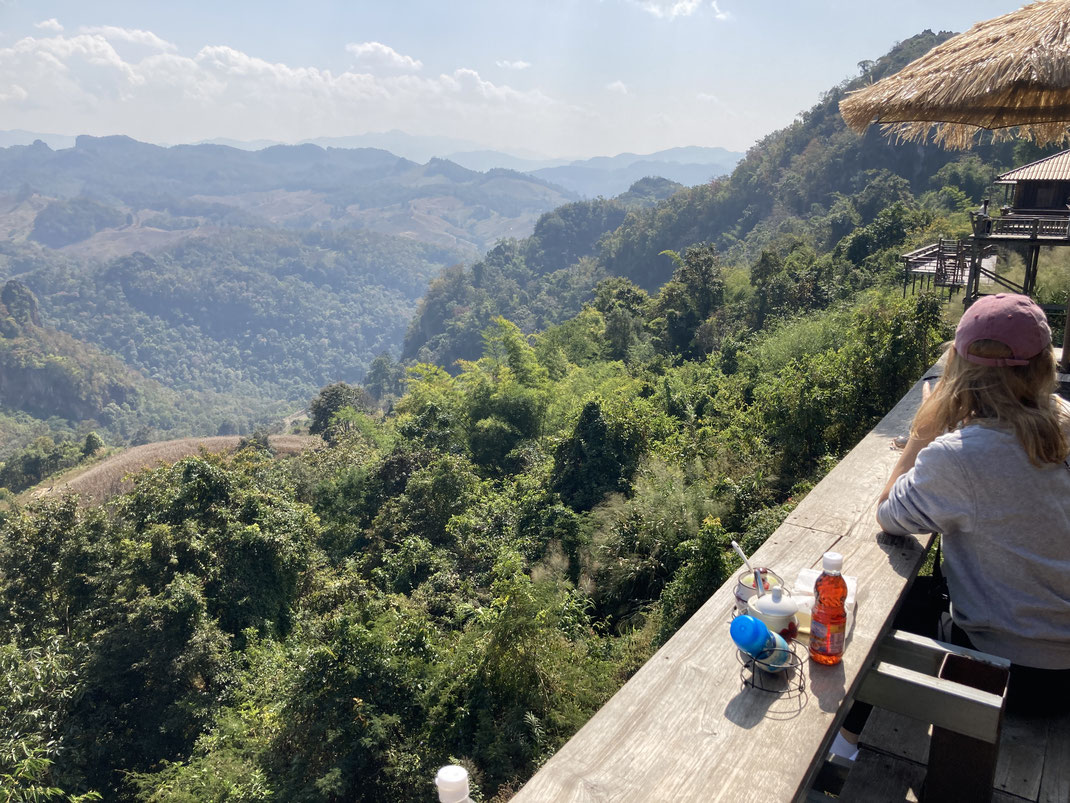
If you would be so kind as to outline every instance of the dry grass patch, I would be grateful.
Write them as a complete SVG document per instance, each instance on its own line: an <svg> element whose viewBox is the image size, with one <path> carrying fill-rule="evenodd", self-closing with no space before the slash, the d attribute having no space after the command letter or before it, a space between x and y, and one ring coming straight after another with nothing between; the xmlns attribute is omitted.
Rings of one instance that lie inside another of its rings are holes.
<svg viewBox="0 0 1070 803"><path fill-rule="evenodd" d="M202 450L212 453L234 450L240 442L239 436L214 436L216 437L188 438L158 442L130 448L117 453L86 469L77 469L57 478L52 478L20 496L24 501L54 495L72 493L79 494L83 504L97 504L133 488L129 475L143 469L176 462L186 457L200 454ZM321 446L323 442L318 436L298 435L278 435L269 437L269 443L276 454L286 455Z"/></svg>

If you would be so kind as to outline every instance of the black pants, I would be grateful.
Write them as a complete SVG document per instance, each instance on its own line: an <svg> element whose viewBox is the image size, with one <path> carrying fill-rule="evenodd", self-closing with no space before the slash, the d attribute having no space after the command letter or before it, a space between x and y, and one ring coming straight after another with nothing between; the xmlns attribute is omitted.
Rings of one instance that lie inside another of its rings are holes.
<svg viewBox="0 0 1070 803"><path fill-rule="evenodd" d="M1036 668L1011 663L1006 710L1011 713L1028 716L1040 716L1064 714L1070 713L1070 669L1057 670ZM976 649L966 632L957 625L952 624L951 642L957 646Z"/></svg>

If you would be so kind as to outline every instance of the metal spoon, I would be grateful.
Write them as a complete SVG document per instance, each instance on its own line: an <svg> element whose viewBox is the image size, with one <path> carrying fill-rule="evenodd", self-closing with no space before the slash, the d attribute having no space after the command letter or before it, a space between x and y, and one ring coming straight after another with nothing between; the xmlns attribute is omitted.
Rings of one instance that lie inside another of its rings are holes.
<svg viewBox="0 0 1070 803"><path fill-rule="evenodd" d="M748 571L754 571L750 565L747 557L739 545L736 541L732 540L730 543L737 553L741 558L745 566Z"/></svg>

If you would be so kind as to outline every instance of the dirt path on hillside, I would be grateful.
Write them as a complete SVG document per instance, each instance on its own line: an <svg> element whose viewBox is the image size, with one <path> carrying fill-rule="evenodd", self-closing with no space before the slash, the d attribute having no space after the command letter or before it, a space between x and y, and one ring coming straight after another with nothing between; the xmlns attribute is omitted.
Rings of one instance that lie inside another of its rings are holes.
<svg viewBox="0 0 1070 803"><path fill-rule="evenodd" d="M213 453L236 449L241 439L237 436L216 436L156 442L123 450L86 469L78 469L48 481L49 485L43 484L22 495L25 500L69 493L80 494L83 504L96 504L131 489L132 485L127 476L144 468L173 463L185 457L197 455L203 450ZM322 446L323 442L318 436L298 435L272 435L268 440L276 454L287 455Z"/></svg>

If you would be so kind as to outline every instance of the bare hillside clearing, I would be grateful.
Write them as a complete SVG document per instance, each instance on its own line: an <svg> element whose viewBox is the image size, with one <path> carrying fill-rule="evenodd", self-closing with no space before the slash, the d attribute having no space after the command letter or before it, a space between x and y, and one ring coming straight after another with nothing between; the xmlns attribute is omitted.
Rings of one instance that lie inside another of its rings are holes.
<svg viewBox="0 0 1070 803"><path fill-rule="evenodd" d="M241 439L237 436L217 436L200 438L188 438L152 443L126 449L86 469L77 469L62 477L50 479L23 495L23 499L34 499L46 496L73 493L79 494L84 504L98 503L131 489L132 484L127 476L142 469L176 462L186 457L200 454L201 450L216 453L236 449ZM277 454L292 454L322 445L322 441L318 436L296 435L273 435L268 441Z"/></svg>

